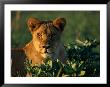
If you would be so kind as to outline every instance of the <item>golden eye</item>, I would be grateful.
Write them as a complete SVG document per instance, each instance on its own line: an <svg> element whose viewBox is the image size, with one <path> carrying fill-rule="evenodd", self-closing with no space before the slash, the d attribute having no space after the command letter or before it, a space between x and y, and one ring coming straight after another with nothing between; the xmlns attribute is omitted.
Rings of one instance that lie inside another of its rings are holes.
<svg viewBox="0 0 110 87"><path fill-rule="evenodd" d="M37 35L40 39L42 36L42 34L41 33L37 33Z"/></svg>
<svg viewBox="0 0 110 87"><path fill-rule="evenodd" d="M37 36L40 36L40 33L37 33Z"/></svg>

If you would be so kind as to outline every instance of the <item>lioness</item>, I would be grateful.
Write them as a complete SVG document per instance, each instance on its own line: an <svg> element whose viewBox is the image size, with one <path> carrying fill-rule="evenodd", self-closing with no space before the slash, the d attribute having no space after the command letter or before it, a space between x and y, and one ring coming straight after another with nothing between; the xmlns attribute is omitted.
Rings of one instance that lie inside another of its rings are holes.
<svg viewBox="0 0 110 87"><path fill-rule="evenodd" d="M27 22L27 24L32 35L32 39L26 46L21 49L22 50L21 54L25 54L25 57L29 59L30 60L32 60L32 64L42 64L47 57L53 58L51 59L53 60L57 58L59 58L59 60L60 60L64 63L66 61L65 54L65 50L63 44L62 44L60 39L61 37L61 35L64 29L65 23L66 25L66 20L63 18L57 17L59 18L54 19L56 20L50 21L41 21L36 18L29 18ZM15 68L19 66L19 64L18 62L18 66L14 67L13 61L13 55L12 58L12 64L14 68ZM23 62L23 57L20 58L22 58L20 62ZM15 53L15 50L14 51ZM13 51L12 52L13 54ZM17 61L16 62L17 64Z"/></svg>

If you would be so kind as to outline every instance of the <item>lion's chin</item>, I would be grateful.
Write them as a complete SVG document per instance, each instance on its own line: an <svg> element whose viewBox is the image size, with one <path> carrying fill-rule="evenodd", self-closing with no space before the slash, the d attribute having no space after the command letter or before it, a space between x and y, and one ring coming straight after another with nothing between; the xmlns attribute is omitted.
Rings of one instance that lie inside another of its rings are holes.
<svg viewBox="0 0 110 87"><path fill-rule="evenodd" d="M42 54L41 54L43 58L52 58L53 56L53 54L51 53L44 53Z"/></svg>

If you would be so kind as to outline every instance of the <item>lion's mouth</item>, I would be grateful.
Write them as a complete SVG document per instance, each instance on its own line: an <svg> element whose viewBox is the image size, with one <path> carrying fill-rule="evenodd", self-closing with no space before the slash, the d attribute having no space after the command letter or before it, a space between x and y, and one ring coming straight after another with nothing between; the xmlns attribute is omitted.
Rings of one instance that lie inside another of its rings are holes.
<svg viewBox="0 0 110 87"><path fill-rule="evenodd" d="M50 57L48 58L52 58L54 54L52 53L42 53L41 55L45 58Z"/></svg>
<svg viewBox="0 0 110 87"><path fill-rule="evenodd" d="M45 47L42 51L42 53L49 54L53 54L54 52L55 51L51 48L49 49L45 49Z"/></svg>
<svg viewBox="0 0 110 87"><path fill-rule="evenodd" d="M49 51L41 53L42 54L54 54L54 52L47 52Z"/></svg>

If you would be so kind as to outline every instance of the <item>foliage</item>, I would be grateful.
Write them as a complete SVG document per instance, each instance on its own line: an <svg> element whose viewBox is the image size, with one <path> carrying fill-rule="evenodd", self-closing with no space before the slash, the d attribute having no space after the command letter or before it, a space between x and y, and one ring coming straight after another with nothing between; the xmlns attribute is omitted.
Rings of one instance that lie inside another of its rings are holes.
<svg viewBox="0 0 110 87"><path fill-rule="evenodd" d="M65 45L65 47L67 54L67 58L68 58L65 64L64 64L58 59L57 59L54 61L51 60L51 58L48 58L46 59L44 64L38 65L31 65L32 62L28 60L25 61L26 68L25 69L28 73L32 73L32 76L35 77L83 77L81 76L86 77L95 77L100 76L100 54L95 51L94 49L96 49L96 48L99 44L99 42L95 40L86 40L83 42L79 40L76 40L76 43L72 43L67 45Z"/></svg>

